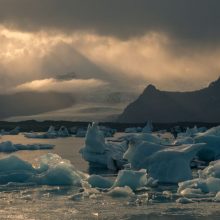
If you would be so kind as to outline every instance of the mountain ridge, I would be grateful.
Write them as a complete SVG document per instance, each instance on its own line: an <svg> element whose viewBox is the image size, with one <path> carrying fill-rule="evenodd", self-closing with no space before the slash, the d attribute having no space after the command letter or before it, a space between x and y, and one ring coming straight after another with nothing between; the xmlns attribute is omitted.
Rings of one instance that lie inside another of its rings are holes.
<svg viewBox="0 0 220 220"><path fill-rule="evenodd" d="M145 89L143 93L132 103L127 106L122 114L118 118L117 122L124 122L133 123L146 122L147 120L151 120L155 122L161 122L165 123L185 121L192 121L213 122L220 121L220 95L220 77L215 81L210 83L208 87L199 90L186 92L181 92L163 91L159 90L153 85L148 85Z"/></svg>

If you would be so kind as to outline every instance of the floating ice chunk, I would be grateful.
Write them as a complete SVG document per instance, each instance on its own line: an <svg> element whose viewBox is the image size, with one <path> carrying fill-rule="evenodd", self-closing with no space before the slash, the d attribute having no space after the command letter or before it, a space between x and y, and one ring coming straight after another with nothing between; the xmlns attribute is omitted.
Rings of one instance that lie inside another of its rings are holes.
<svg viewBox="0 0 220 220"><path fill-rule="evenodd" d="M186 132L179 132L177 135L178 138L189 137L194 137L198 132L199 134L199 131L197 127L197 126L192 127L194 128L188 128L187 127Z"/></svg>
<svg viewBox="0 0 220 220"><path fill-rule="evenodd" d="M178 185L178 191L176 192L181 193L181 191L185 189L194 187L199 180L197 177L196 179L188 180L183 182L179 182Z"/></svg>
<svg viewBox="0 0 220 220"><path fill-rule="evenodd" d="M208 180L207 178L205 182L208 192L217 193L219 190L220 192L220 180L219 178L209 177Z"/></svg>
<svg viewBox="0 0 220 220"><path fill-rule="evenodd" d="M149 175L160 182L169 183L177 183L183 181L188 180L192 178L192 174L191 170L190 165L191 160L195 157L196 153L203 147L206 145L204 144L196 144L192 145L187 145L179 147L172 147L159 151L158 151L145 159L140 165L141 168L147 169Z"/></svg>
<svg viewBox="0 0 220 220"><path fill-rule="evenodd" d="M10 182L25 182L29 180L36 172L32 165L16 156L12 155L12 156L1 159L0 160L0 184L6 184Z"/></svg>
<svg viewBox="0 0 220 220"><path fill-rule="evenodd" d="M2 135L18 135L20 132L20 127L16 126L18 127L16 127L10 131L5 131L3 128L0 133Z"/></svg>
<svg viewBox="0 0 220 220"><path fill-rule="evenodd" d="M138 135L137 134L134 138L135 141L135 139L138 140L139 138L139 141L145 141L157 144L167 144L167 140L163 139L157 135L155 134L143 133Z"/></svg>
<svg viewBox="0 0 220 220"><path fill-rule="evenodd" d="M59 130L58 131L58 136L61 137L69 137L70 135L68 130L65 126L61 126Z"/></svg>
<svg viewBox="0 0 220 220"><path fill-rule="evenodd" d="M14 155L11 155L11 156L0 159L0 172L5 173L12 171L28 171L35 172L35 170L30 163L27 162Z"/></svg>
<svg viewBox="0 0 220 220"><path fill-rule="evenodd" d="M203 170L199 172L200 177L202 178L206 178L211 177L220 178L220 160L215 161L211 162L210 162L208 167L207 167Z"/></svg>
<svg viewBox="0 0 220 220"><path fill-rule="evenodd" d="M0 143L0 152L13 152L17 150L13 144L11 143L13 142L8 141Z"/></svg>
<svg viewBox="0 0 220 220"><path fill-rule="evenodd" d="M109 191L107 194L115 198L126 197L131 197L135 196L135 195L130 187L126 186L122 187L116 187Z"/></svg>
<svg viewBox="0 0 220 220"><path fill-rule="evenodd" d="M125 142L119 143L106 143L105 140L103 133L99 131L99 129L96 123L93 123L92 126L89 126L88 129L85 141L85 147L80 150L80 152L85 160L91 163L96 163L106 168L113 170L121 169L125 163L125 161L123 161L123 155L124 153L127 149L127 145Z"/></svg>
<svg viewBox="0 0 220 220"><path fill-rule="evenodd" d="M186 204L193 203L193 200L183 197L176 200L177 203Z"/></svg>
<svg viewBox="0 0 220 220"><path fill-rule="evenodd" d="M56 138L58 136L54 126L50 126L47 132L45 134L44 133L42 137L39 135L39 138L46 138L47 139L48 137L48 139L52 138Z"/></svg>
<svg viewBox="0 0 220 220"><path fill-rule="evenodd" d="M106 149L105 141L103 133L99 131L98 126L96 123L93 123L91 127L89 124L88 130L86 136L85 145L85 150L90 152L97 153L103 154Z"/></svg>
<svg viewBox="0 0 220 220"><path fill-rule="evenodd" d="M51 167L46 172L39 174L41 175L36 176L36 179L35 179L38 184L45 185L71 185L80 186L81 184L81 178L78 172L74 171L73 166L68 163L63 163L61 162Z"/></svg>
<svg viewBox="0 0 220 220"><path fill-rule="evenodd" d="M47 139L52 139L60 137L69 137L70 135L68 129L62 125L58 131L56 131L54 126L50 126L47 132L45 133L25 133L24 136L28 138L32 138Z"/></svg>
<svg viewBox="0 0 220 220"><path fill-rule="evenodd" d="M78 128L75 136L78 137L82 137L82 138L86 136L87 132L88 131L84 128L79 128L79 130Z"/></svg>
<svg viewBox="0 0 220 220"><path fill-rule="evenodd" d="M199 171L199 178L188 181L184 181L186 182L179 183L178 193L180 193L182 195L189 197L189 196L194 197L196 197L196 195L203 194L203 196L211 193L212 195L213 193L215 194L220 191L220 161L213 161L215 162L211 162L209 166L203 170Z"/></svg>
<svg viewBox="0 0 220 220"><path fill-rule="evenodd" d="M82 201L84 198L84 193L77 193L71 196L70 197L69 199L75 201Z"/></svg>
<svg viewBox="0 0 220 220"><path fill-rule="evenodd" d="M184 189L180 192L180 196L181 195L188 198L199 198L204 197L204 194L201 189L187 188L185 189Z"/></svg>
<svg viewBox="0 0 220 220"><path fill-rule="evenodd" d="M151 133L153 130L153 126L151 121L148 121L146 125L142 130L142 133Z"/></svg>
<svg viewBox="0 0 220 220"><path fill-rule="evenodd" d="M199 134L196 138L195 136L195 143L205 143L207 144L206 147L205 147L198 152L198 156L200 160L209 161L215 160L216 157L220 155L220 136L210 135L206 135L205 133L200 135Z"/></svg>
<svg viewBox="0 0 220 220"><path fill-rule="evenodd" d="M129 186L132 190L136 190L140 188L145 187L147 183L147 175L146 170L143 170L143 169L139 171L125 170L123 170L119 171L118 175L113 185L113 187L120 187Z"/></svg>
<svg viewBox="0 0 220 220"><path fill-rule="evenodd" d="M18 144L14 144L14 145L17 151L18 150L44 150L53 149L54 147L54 145L50 144L30 144L26 145Z"/></svg>
<svg viewBox="0 0 220 220"><path fill-rule="evenodd" d="M136 141L131 141L131 142L128 149L125 153L123 157L126 159L131 163L131 167L135 169L139 169L144 167L141 166L142 163L146 158L159 151L166 148L166 146L163 146L159 144L155 144L150 142L144 141L140 142Z"/></svg>
<svg viewBox="0 0 220 220"><path fill-rule="evenodd" d="M108 127L103 126L99 126L99 130L103 133L104 137L113 137L117 130L116 129L112 129Z"/></svg>
<svg viewBox="0 0 220 220"><path fill-rule="evenodd" d="M8 141L6 142L4 142L0 143L0 152L12 152L20 150L40 150L53 149L54 147L54 145L46 144L30 144L26 145L20 144L13 144L12 142Z"/></svg>
<svg viewBox="0 0 220 220"><path fill-rule="evenodd" d="M77 185L75 186L81 185L82 180L89 177L76 170L72 164L68 161L61 158L57 155L52 154L48 154L47 156L40 158L40 163L39 167L34 167L29 163L23 160L18 157L13 155L2 159L0 159L0 184L6 184L10 182L21 183L30 183L50 185Z"/></svg>
<svg viewBox="0 0 220 220"><path fill-rule="evenodd" d="M93 187L104 189L109 188L111 188L113 184L113 181L110 180L98 175L91 175L88 179L88 183Z"/></svg>
<svg viewBox="0 0 220 220"><path fill-rule="evenodd" d="M220 126L216 126L218 127L214 127L210 129L209 129L202 134L202 135L207 136L211 136L212 135L216 136L220 136Z"/></svg>
<svg viewBox="0 0 220 220"><path fill-rule="evenodd" d="M16 128L12 129L9 133L9 135L18 135L20 132L20 127L17 126Z"/></svg>
<svg viewBox="0 0 220 220"><path fill-rule="evenodd" d="M219 202L220 202L220 192L218 192L215 197L214 200L214 201Z"/></svg>

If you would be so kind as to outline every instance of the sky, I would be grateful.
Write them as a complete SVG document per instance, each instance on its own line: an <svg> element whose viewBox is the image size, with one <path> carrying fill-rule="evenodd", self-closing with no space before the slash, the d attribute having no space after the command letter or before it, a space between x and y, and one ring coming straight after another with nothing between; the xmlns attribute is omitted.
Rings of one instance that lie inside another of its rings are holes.
<svg viewBox="0 0 220 220"><path fill-rule="evenodd" d="M11 93L23 91L47 91L70 92L88 97L104 94L118 92L131 96L140 94L148 84L154 84L159 90L180 91L190 91L205 87L212 81L218 78L220 74L220 15L219 11L220 5L220 0L95 0L0 0L0 93Z"/></svg>

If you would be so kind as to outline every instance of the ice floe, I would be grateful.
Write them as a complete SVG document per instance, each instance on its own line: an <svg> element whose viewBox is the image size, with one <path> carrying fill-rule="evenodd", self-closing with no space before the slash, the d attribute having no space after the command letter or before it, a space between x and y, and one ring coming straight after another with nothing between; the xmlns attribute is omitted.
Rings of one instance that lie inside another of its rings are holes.
<svg viewBox="0 0 220 220"><path fill-rule="evenodd" d="M10 156L0 159L0 184L6 184L11 182L20 183L32 183L40 185L69 185L80 186L83 179L89 178L88 176L79 171L77 171L73 165L67 160L63 159L57 155L50 153L39 158L39 165L35 167L28 162L14 155Z"/></svg>
<svg viewBox="0 0 220 220"><path fill-rule="evenodd" d="M9 152L7 153L21 150L40 150L53 149L54 147L54 145L48 144L29 144L25 145L21 144L14 144L10 141L7 141L0 143L0 152Z"/></svg>

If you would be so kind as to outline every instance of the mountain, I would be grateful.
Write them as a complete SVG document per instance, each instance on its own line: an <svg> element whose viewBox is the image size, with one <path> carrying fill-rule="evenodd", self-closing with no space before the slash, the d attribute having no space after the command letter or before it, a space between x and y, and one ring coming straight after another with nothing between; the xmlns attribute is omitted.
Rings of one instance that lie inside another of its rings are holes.
<svg viewBox="0 0 220 220"><path fill-rule="evenodd" d="M24 116L38 114L50 111L52 111L72 106L74 103L74 99L72 95L70 94L65 93L47 92L42 93L34 92L19 92L21 93L11 94L1 94L0 97L0 119L4 119L9 117L26 115Z"/></svg>
<svg viewBox="0 0 220 220"><path fill-rule="evenodd" d="M57 80L63 81L72 80L77 78L77 74L75 72L71 72L69 73L56 75L55 78Z"/></svg>
<svg viewBox="0 0 220 220"><path fill-rule="evenodd" d="M220 122L220 78L212 83L206 88L200 90L189 92L176 92L160 91L154 86L150 84L138 98L137 100L127 106L123 113L118 117L118 122L141 123L151 120L154 122L160 122L164 123L175 122Z"/></svg>

